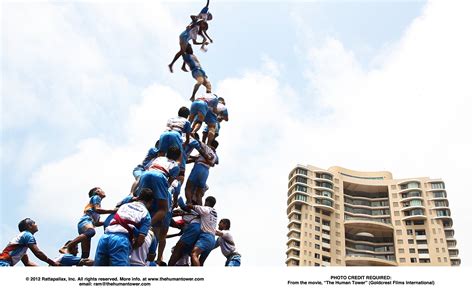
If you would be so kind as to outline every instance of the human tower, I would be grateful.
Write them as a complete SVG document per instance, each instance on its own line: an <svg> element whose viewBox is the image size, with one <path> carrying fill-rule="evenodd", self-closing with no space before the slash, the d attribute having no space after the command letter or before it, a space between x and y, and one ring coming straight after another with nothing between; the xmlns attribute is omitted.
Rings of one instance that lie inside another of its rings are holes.
<svg viewBox="0 0 474 296"><path fill-rule="evenodd" d="M213 42L207 33L208 23L213 17L209 10L209 0L206 5L197 15L191 15L191 22L179 37L180 48L168 66L173 74L173 64L182 57L183 63L181 69L186 72L190 71L196 82L192 91L190 108L184 106L179 108L177 116L169 119L164 130L155 146L149 149L145 158L133 171L134 180L129 194L112 209L103 209L100 202L107 196L100 187L91 188L88 193L89 200L77 225L78 236L68 241L59 250L59 256L52 260L38 248L33 234L39 230L36 222L29 218L23 219L18 226L20 233L11 240L0 256L0 266L13 266L21 260L25 266L37 265L26 256L29 248L36 257L52 266L69 266L73 265L98 266L202 266L212 250L219 247L226 258L225 266L240 266L241 257L237 250L230 231L230 219L221 219L218 223L218 216L215 207L217 200L212 196L204 197L209 187L207 183L210 168L218 164L217 148L219 144L216 140L220 131L220 123L229 120L225 99L212 92L211 83L193 51L192 44L199 45L203 52L207 52L207 46ZM90 247L92 238L96 235L96 227L104 227L104 233L99 239L94 259L90 259ZM179 236L179 240L172 249L171 255L166 262L163 256L167 238ZM181 197L181 188L185 179L186 171L188 163L194 163L185 185L184 191L185 199ZM201 85L205 86L206 93L196 97L197 92ZM169 234L169 227L179 229L177 233ZM198 133L205 123L201 138ZM101 218L103 214L109 215L102 222ZM78 249L81 244L81 257ZM198 35L203 41L197 41Z"/></svg>

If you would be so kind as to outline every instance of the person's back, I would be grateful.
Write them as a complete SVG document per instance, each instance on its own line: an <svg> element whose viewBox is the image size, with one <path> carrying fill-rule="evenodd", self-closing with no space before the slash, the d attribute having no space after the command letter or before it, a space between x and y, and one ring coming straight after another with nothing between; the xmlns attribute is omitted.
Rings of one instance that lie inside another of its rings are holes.
<svg viewBox="0 0 474 296"><path fill-rule="evenodd" d="M2 261L8 262L10 266L16 265L26 253L30 244L36 244L36 241L32 233L26 230L21 232L15 237L11 240L0 255L0 265L2 265Z"/></svg>

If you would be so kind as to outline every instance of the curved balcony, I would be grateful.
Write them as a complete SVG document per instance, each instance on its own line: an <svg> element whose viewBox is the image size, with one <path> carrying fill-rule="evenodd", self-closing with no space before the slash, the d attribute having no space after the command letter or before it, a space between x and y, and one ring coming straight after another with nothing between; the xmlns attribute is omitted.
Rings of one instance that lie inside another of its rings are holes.
<svg viewBox="0 0 474 296"><path fill-rule="evenodd" d="M397 266L394 255L393 257L386 256L385 258L383 258L373 257L373 256L362 254L353 254L349 255L346 255L345 259L346 265L347 266Z"/></svg>
<svg viewBox="0 0 474 296"><path fill-rule="evenodd" d="M409 205L405 207L405 206L402 207L402 211L408 211L416 209L424 209L426 208L422 205Z"/></svg>
<svg viewBox="0 0 474 296"><path fill-rule="evenodd" d="M403 202L409 202L413 200L424 200L423 196L410 196L408 197L403 198L403 196L401 200Z"/></svg>
<svg viewBox="0 0 474 296"><path fill-rule="evenodd" d="M300 250L300 248L299 247L291 246L290 248L289 246L287 250L286 251L287 256L291 251L295 251L299 252ZM297 256L293 254L291 254L294 256Z"/></svg>
<svg viewBox="0 0 474 296"><path fill-rule="evenodd" d="M298 264L292 264L289 266L298 266L299 264L299 257L295 257L291 256L293 257L289 257L285 260L285 264L287 264L291 261L293 260L297 262L294 262Z"/></svg>
<svg viewBox="0 0 474 296"><path fill-rule="evenodd" d="M399 192L397 193L401 194L410 192L415 191L422 192L424 191L420 188L408 188L404 189L399 190Z"/></svg>
<svg viewBox="0 0 474 296"><path fill-rule="evenodd" d="M461 259L459 258L450 258L451 264L451 266L459 266L461 263Z"/></svg>
<svg viewBox="0 0 474 296"><path fill-rule="evenodd" d="M349 245L351 246L346 245L346 250L350 251L352 253L356 253L374 255L384 255L382 256L389 255L394 255L394 250L393 245L389 246L388 246L391 250L376 251L375 248L377 247L364 246L366 245L361 244L358 244L354 245Z"/></svg>
<svg viewBox="0 0 474 296"><path fill-rule="evenodd" d="M334 212L334 201L333 203L332 199L320 199L316 198L313 207L315 207L332 212Z"/></svg>
<svg viewBox="0 0 474 296"><path fill-rule="evenodd" d="M300 238L298 237L288 237L287 244L288 245L293 242L296 243L300 243Z"/></svg>
<svg viewBox="0 0 474 296"><path fill-rule="evenodd" d="M290 220L287 225L287 228L292 228L293 224L294 225L296 226L293 228L301 229L301 224L303 223L299 220L295 219L290 219Z"/></svg>
<svg viewBox="0 0 474 296"><path fill-rule="evenodd" d="M289 229L287 233L287 237L292 237L292 233L297 233L295 234L301 235L301 230L296 228L292 228L290 229Z"/></svg>
<svg viewBox="0 0 474 296"><path fill-rule="evenodd" d="M302 214L301 209L296 209L296 208L292 206L293 207L287 207L287 216L289 219L291 215L296 214Z"/></svg>
<svg viewBox="0 0 474 296"><path fill-rule="evenodd" d="M387 231L386 233L387 237L375 237L373 234L369 233L362 233L366 235L363 235L360 233L353 235L354 234L345 233L345 237L346 245L351 244L364 245L374 247L392 246L394 245L394 241L392 237L390 236L392 235L391 231Z"/></svg>
<svg viewBox="0 0 474 296"><path fill-rule="evenodd" d="M377 236L393 236L393 227L391 224L370 219L364 219L361 217L352 217L348 219L347 215L344 222L346 232L350 234L356 234L362 231L367 232L374 234L377 234Z"/></svg>
<svg viewBox="0 0 474 296"><path fill-rule="evenodd" d="M405 210L405 208L403 212L405 216L401 219L402 221L409 220L426 220L427 218L425 213L423 209Z"/></svg>

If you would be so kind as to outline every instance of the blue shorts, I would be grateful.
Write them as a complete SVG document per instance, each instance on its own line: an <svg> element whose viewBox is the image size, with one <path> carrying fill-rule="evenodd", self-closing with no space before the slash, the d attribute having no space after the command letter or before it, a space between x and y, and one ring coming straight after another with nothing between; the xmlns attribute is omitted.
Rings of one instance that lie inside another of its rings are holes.
<svg viewBox="0 0 474 296"><path fill-rule="evenodd" d="M202 77L207 78L205 71L202 69L199 68L197 69L192 70L192 77L195 79L199 78L197 77Z"/></svg>
<svg viewBox="0 0 474 296"><path fill-rule="evenodd" d="M103 234L98 243L95 256L94 263L95 266L130 266L129 256L132 250L128 234L122 233L107 233Z"/></svg>
<svg viewBox="0 0 474 296"><path fill-rule="evenodd" d="M201 113L205 118L208 111L208 106L206 102L201 100L195 100L191 105L190 114L195 116L199 113Z"/></svg>
<svg viewBox="0 0 474 296"><path fill-rule="evenodd" d="M188 30L186 30L180 34L179 37L179 43L181 48L186 48L188 44L188 42L191 38Z"/></svg>
<svg viewBox="0 0 474 296"><path fill-rule="evenodd" d="M216 125L218 121L217 116L216 114L210 111L206 114L204 122L208 125Z"/></svg>
<svg viewBox="0 0 474 296"><path fill-rule="evenodd" d="M193 166L193 168L188 178L189 182L190 181L196 186L200 188L205 188L209 173L209 168L201 164L197 163Z"/></svg>
<svg viewBox="0 0 474 296"><path fill-rule="evenodd" d="M219 133L220 127L220 123L217 121L215 128L215 136L217 137ZM203 131L203 133L208 133L209 131L209 127L206 125Z"/></svg>
<svg viewBox="0 0 474 296"><path fill-rule="evenodd" d="M155 201L162 199L168 199L169 192L168 189L169 185L167 176L160 171L156 171L152 170L153 171L148 171L143 174L140 179L138 186L137 192L141 192L142 188L150 188L153 192Z"/></svg>
<svg viewBox="0 0 474 296"><path fill-rule="evenodd" d="M11 266L10 262L4 260L0 260L0 267L9 267Z"/></svg>
<svg viewBox="0 0 474 296"><path fill-rule="evenodd" d="M78 231L79 234L83 234L87 229L92 227L93 228L94 226L92 218L88 216L83 216L78 223L77 227Z"/></svg>
<svg viewBox="0 0 474 296"><path fill-rule="evenodd" d="M172 146L177 146L180 150L182 155L183 153L182 141L181 134L178 132L173 130L171 131L166 131L161 134L159 141L159 145L158 149L160 153L161 152L167 153L168 149Z"/></svg>
<svg viewBox="0 0 474 296"><path fill-rule="evenodd" d="M138 180L145 171L144 167L142 165L138 165L138 166L134 168L133 173L133 177L134 175L135 180Z"/></svg>
<svg viewBox="0 0 474 296"><path fill-rule="evenodd" d="M213 234L205 232L201 232L201 233L199 236L198 240L195 245L197 247L203 251L203 253L210 251L214 248L215 242L215 237Z"/></svg>
<svg viewBox="0 0 474 296"><path fill-rule="evenodd" d="M153 225L151 226L155 227L155 226L160 228L163 229L168 229L172 218L172 213L168 211L162 221L160 221ZM150 211L150 216L153 217L153 216L156 212L155 210L152 216L151 212L153 211Z"/></svg>
<svg viewBox="0 0 474 296"><path fill-rule="evenodd" d="M226 261L225 266L232 267L237 267L241 265L241 256L239 255L234 255Z"/></svg>
<svg viewBox="0 0 474 296"><path fill-rule="evenodd" d="M180 240L188 246L193 246L199 237L201 230L201 224L199 223L190 223L185 227L182 235L181 236Z"/></svg>

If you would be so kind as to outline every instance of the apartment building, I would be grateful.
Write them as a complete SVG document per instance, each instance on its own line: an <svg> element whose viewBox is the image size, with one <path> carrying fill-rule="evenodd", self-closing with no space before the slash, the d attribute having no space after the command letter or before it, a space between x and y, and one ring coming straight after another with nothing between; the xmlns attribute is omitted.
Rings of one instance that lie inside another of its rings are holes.
<svg viewBox="0 0 474 296"><path fill-rule="evenodd" d="M360 172L338 167L331 167L327 170L309 165L298 165L289 173L287 208L288 225L286 266L451 266L460 265L461 261L454 236L453 221L449 207L448 197L444 182L440 179L420 178L393 179L392 174L386 171L376 172Z"/></svg>

